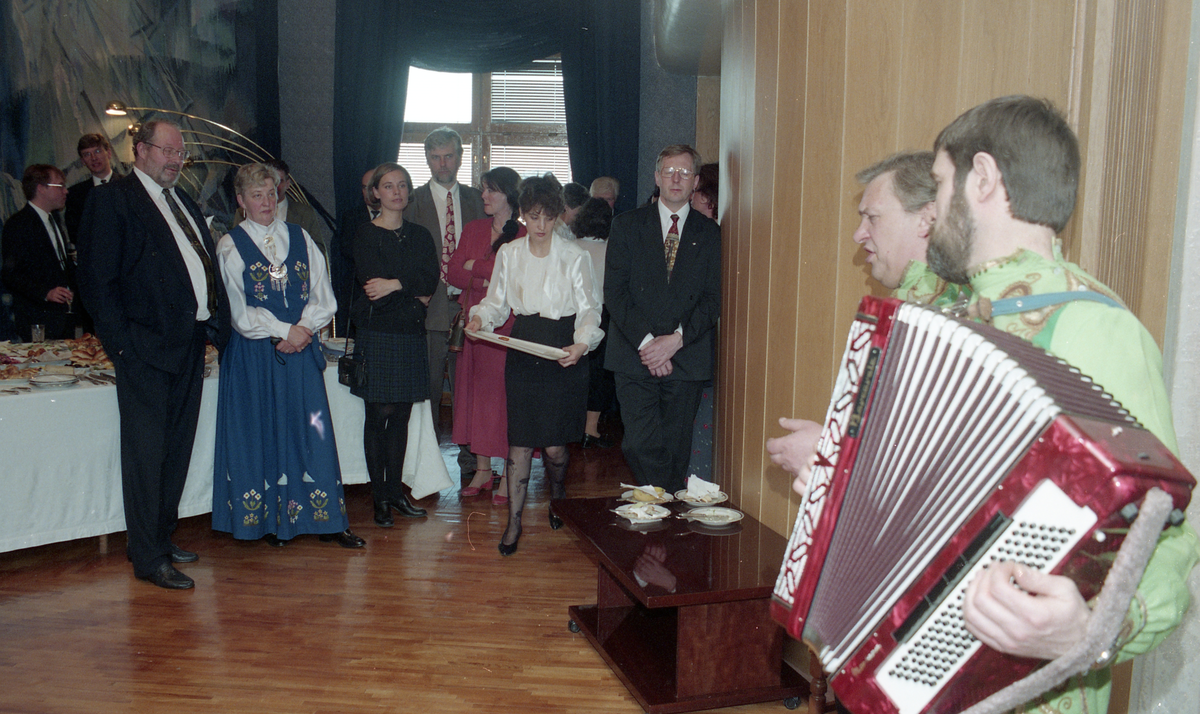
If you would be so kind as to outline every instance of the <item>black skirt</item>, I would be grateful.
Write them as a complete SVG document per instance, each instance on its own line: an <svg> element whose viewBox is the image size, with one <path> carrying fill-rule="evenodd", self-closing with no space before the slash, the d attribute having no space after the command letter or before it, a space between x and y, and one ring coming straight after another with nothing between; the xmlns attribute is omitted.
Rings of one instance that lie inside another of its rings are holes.
<svg viewBox="0 0 1200 714"><path fill-rule="evenodd" d="M576 364L565 368L553 361L510 349L507 353L505 371L508 423L508 439L511 446L534 447L557 446L579 441L584 431L588 391L588 355L583 356ZM511 337L558 347L566 347L574 343L574 315L552 320L536 315L516 315Z"/></svg>
<svg viewBox="0 0 1200 714"><path fill-rule="evenodd" d="M358 330L354 345L355 352L361 352L365 359L367 382L364 388L351 387L352 394L372 403L418 402L429 398L429 374L427 341L424 333L394 333L364 330Z"/></svg>

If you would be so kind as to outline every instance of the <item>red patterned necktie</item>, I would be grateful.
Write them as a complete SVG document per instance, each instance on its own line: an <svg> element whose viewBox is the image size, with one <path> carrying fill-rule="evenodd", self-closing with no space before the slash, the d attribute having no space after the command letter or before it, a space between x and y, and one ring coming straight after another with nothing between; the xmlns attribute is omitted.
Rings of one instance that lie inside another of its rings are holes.
<svg viewBox="0 0 1200 714"><path fill-rule="evenodd" d="M453 203L452 192L448 190L447 194L445 232L443 243L440 268L440 277L443 282L447 282L448 268L449 263L456 246L456 237L454 207Z"/></svg>
<svg viewBox="0 0 1200 714"><path fill-rule="evenodd" d="M672 223L665 240L664 247L668 278L669 281L673 269L679 244L680 236L678 228L678 214L671 214Z"/></svg>

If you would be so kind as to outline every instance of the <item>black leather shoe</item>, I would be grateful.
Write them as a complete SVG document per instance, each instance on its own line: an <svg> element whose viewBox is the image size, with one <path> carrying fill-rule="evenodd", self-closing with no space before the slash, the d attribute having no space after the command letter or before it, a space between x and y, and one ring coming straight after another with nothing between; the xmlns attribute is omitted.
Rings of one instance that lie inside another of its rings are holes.
<svg viewBox="0 0 1200 714"><path fill-rule="evenodd" d="M548 518L549 524L552 530L557 530L562 528L564 524L561 518L560 518L554 513L553 508L550 508Z"/></svg>
<svg viewBox="0 0 1200 714"><path fill-rule="evenodd" d="M279 539L276 534L269 534L264 535L263 540L270 546L280 548L286 546L288 542L287 540Z"/></svg>
<svg viewBox="0 0 1200 714"><path fill-rule="evenodd" d="M351 532L349 528L344 531L339 533L320 534L318 539L322 542L335 542L343 548L360 548L365 545L365 541Z"/></svg>
<svg viewBox="0 0 1200 714"><path fill-rule="evenodd" d="M192 578L174 568L170 563L162 563L152 574L137 577L152 583L160 588L180 590L193 588L195 584Z"/></svg>
<svg viewBox="0 0 1200 714"><path fill-rule="evenodd" d="M174 544L171 544L171 559L173 563L190 563L198 561L198 553L185 550Z"/></svg>
<svg viewBox="0 0 1200 714"><path fill-rule="evenodd" d="M582 438L581 443L582 448L610 448L614 446L613 442L603 436L594 436L585 433Z"/></svg>
<svg viewBox="0 0 1200 714"><path fill-rule="evenodd" d="M418 518L427 516L427 510L414 506L405 496L401 496L398 500L394 500L387 502L391 510L404 517L411 518Z"/></svg>
<svg viewBox="0 0 1200 714"><path fill-rule="evenodd" d="M387 501L374 501L374 520L377 525L381 527L388 528L393 527L394 523Z"/></svg>

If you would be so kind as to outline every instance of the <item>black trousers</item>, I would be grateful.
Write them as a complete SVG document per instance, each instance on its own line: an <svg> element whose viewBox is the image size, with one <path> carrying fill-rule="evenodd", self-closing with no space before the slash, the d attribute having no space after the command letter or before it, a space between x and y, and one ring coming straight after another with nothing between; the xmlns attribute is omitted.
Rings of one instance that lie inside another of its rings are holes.
<svg viewBox="0 0 1200 714"><path fill-rule="evenodd" d="M205 327L197 322L188 362L180 374L168 373L151 366L129 354L113 358L119 409L123 498L128 539L127 552L137 576L147 576L171 558L171 536L177 524L179 504L188 472L199 414L203 382Z"/></svg>
<svg viewBox="0 0 1200 714"><path fill-rule="evenodd" d="M690 459L693 424L700 402L705 382L663 379L656 377L615 373L616 390L624 431L622 451L631 470L640 485L655 485L673 493L686 487L687 470Z"/></svg>

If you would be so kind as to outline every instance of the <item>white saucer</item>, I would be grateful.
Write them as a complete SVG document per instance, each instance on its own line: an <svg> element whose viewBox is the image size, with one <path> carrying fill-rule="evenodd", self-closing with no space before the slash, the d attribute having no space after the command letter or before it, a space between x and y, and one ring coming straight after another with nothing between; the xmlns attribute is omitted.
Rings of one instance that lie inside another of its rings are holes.
<svg viewBox="0 0 1200 714"><path fill-rule="evenodd" d="M632 523L650 523L661 520L670 515L670 511L662 506L649 503L639 503L622 505L612 510L618 515L628 520Z"/></svg>
<svg viewBox="0 0 1200 714"><path fill-rule="evenodd" d="M710 495L706 500L699 500L693 499L688 496L688 491L685 489L675 493L675 498L691 507L698 507L709 506L722 503L728 500L728 495L720 491Z"/></svg>
<svg viewBox="0 0 1200 714"><path fill-rule="evenodd" d="M670 493L666 492L665 490L660 493L658 499L653 501L645 501L635 500L633 496L634 491L631 489L623 492L619 499L633 504L652 503L666 503L674 500Z"/></svg>
<svg viewBox="0 0 1200 714"><path fill-rule="evenodd" d="M734 509L720 507L706 506L692 509L686 512L686 518L695 523L710 527L726 526L738 522L744 518L744 514Z"/></svg>

